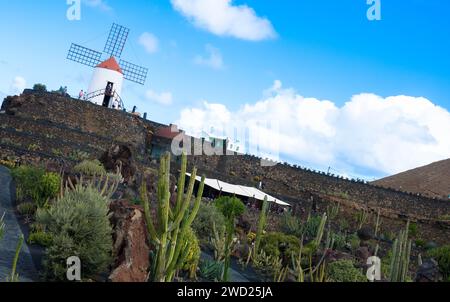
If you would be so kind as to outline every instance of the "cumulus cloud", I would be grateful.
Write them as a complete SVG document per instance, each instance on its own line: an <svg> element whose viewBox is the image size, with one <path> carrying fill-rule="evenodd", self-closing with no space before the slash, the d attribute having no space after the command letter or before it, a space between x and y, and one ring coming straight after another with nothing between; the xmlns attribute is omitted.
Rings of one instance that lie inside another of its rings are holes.
<svg viewBox="0 0 450 302"><path fill-rule="evenodd" d="M19 76L16 76L13 80L10 86L10 93L16 95L22 93L23 91L26 87L26 81L23 77Z"/></svg>
<svg viewBox="0 0 450 302"><path fill-rule="evenodd" d="M219 36L229 36L245 40L258 41L276 37L276 33L270 21L266 18L259 17L253 9L246 5L233 5L232 0L171 0L173 8L184 16L197 27L208 31Z"/></svg>
<svg viewBox="0 0 450 302"><path fill-rule="evenodd" d="M224 68L224 65L223 58L219 50L211 45L207 44L205 47L207 53L207 57L200 56L200 55L195 58L194 61L197 65L203 65L209 67L213 69L219 70Z"/></svg>
<svg viewBox="0 0 450 302"><path fill-rule="evenodd" d="M112 9L112 7L104 0L83 0L83 3L88 6L99 9L106 12L107 11L111 11Z"/></svg>
<svg viewBox="0 0 450 302"><path fill-rule="evenodd" d="M157 52L159 47L159 41L157 37L153 34L152 33L144 32L139 38L139 44L143 46L146 51L146 52L151 54Z"/></svg>
<svg viewBox="0 0 450 302"><path fill-rule="evenodd" d="M150 101L155 102L161 105L165 105L167 106L172 104L173 102L173 97L171 92L164 92L158 93L150 89L151 90L147 90L145 94L146 99Z"/></svg>
<svg viewBox="0 0 450 302"><path fill-rule="evenodd" d="M253 104L248 104L235 111L231 111L225 105L212 103L205 101L200 108L186 108L181 112L178 124L192 134L197 136L202 130L219 129L227 129L219 135L234 136L233 130L226 125L233 125L239 129L252 129L259 120L257 142L252 142L252 136L247 138L249 149L257 143L258 149L251 149L291 159L302 165L306 165L321 169L331 166L343 174L354 174L364 170L365 176L383 176L400 172L450 157L450 113L445 109L434 104L424 97L399 96L383 97L367 93L355 95L341 107L331 101L304 97L298 94L292 89L283 89L280 81L276 81L272 88L267 90L263 99Z"/></svg>

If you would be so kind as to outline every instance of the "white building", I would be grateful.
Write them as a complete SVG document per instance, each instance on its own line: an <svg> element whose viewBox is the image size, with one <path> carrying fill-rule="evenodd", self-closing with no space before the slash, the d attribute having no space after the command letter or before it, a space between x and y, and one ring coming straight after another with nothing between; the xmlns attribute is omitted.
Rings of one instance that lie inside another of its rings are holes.
<svg viewBox="0 0 450 302"><path fill-rule="evenodd" d="M112 107L113 103L121 104L120 96L124 78L123 72L121 68L114 57L110 57L110 58L96 66L86 95L88 100L98 105L110 108Z"/></svg>

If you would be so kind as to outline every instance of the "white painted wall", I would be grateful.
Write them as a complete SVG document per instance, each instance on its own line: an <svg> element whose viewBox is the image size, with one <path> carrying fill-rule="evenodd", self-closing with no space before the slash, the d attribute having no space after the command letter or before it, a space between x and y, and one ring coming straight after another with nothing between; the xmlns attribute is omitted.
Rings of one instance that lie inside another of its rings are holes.
<svg viewBox="0 0 450 302"><path fill-rule="evenodd" d="M120 97L123 83L123 74L113 70L97 67L96 67L93 74L87 93L88 94L100 90L104 90L106 87L108 82L114 83L113 89ZM96 104L101 106L103 103L104 95L102 95L89 100ZM113 98L111 98L111 102L109 105L110 108Z"/></svg>

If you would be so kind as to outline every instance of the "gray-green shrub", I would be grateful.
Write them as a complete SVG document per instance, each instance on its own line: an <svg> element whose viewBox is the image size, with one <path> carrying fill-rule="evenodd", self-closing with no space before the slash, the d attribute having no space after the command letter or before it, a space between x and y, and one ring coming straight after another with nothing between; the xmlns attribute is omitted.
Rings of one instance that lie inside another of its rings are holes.
<svg viewBox="0 0 450 302"><path fill-rule="evenodd" d="M52 245L47 249L44 263L45 267L45 277L49 280L65 280L66 258L72 256L77 256L81 259L83 278L90 278L105 270L110 262L111 258L112 242L112 228L109 221L108 212L108 198L101 195L95 187L91 186L83 186L79 184L72 190L66 190L64 196L56 201L48 210L38 209L36 216L37 223L43 226L45 232L52 236Z"/></svg>
<svg viewBox="0 0 450 302"><path fill-rule="evenodd" d="M327 277L329 282L367 282L367 277L363 273L363 272L355 267L353 261L349 260L339 260L328 264L327 269Z"/></svg>
<svg viewBox="0 0 450 302"><path fill-rule="evenodd" d="M221 230L225 229L225 218L218 208L214 204L210 204L202 202L196 217L193 223L192 222L192 227L195 232L201 241L207 241L214 236L213 229L213 223L215 223L216 228Z"/></svg>
<svg viewBox="0 0 450 302"><path fill-rule="evenodd" d="M73 169L74 172L88 176L98 176L105 175L106 171L104 167L100 161L96 160L85 160L80 163L76 165Z"/></svg>

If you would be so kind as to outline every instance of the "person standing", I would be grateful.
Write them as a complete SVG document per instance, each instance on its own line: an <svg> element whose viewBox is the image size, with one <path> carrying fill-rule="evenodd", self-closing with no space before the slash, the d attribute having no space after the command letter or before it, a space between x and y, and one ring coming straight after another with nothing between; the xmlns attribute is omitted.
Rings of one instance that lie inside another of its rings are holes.
<svg viewBox="0 0 450 302"><path fill-rule="evenodd" d="M84 98L84 94L85 96L84 91L85 90L81 90L79 94L79 95L78 99L81 100L85 99Z"/></svg>

